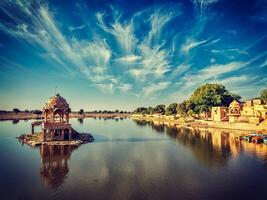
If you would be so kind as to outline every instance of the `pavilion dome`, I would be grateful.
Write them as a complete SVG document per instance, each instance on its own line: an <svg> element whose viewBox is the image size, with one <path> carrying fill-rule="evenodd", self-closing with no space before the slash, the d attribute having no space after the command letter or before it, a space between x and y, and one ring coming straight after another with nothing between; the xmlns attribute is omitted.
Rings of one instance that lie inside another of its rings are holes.
<svg viewBox="0 0 267 200"><path fill-rule="evenodd" d="M56 94L56 95L51 97L48 101L43 108L43 110L48 110L53 111L57 109L61 109L62 111L66 111L65 112L70 110L69 104L67 102L64 98L59 95L61 94Z"/></svg>

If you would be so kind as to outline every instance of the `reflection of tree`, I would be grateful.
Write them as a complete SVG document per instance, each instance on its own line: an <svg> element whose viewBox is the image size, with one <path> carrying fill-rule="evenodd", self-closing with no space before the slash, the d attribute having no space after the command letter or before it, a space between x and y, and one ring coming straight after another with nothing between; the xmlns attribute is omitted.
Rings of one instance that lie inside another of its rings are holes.
<svg viewBox="0 0 267 200"><path fill-rule="evenodd" d="M80 124L83 124L83 118L79 118L77 119Z"/></svg>
<svg viewBox="0 0 267 200"><path fill-rule="evenodd" d="M159 133L164 133L165 129L165 126L162 124L155 124L151 123L151 125L152 129Z"/></svg>
<svg viewBox="0 0 267 200"><path fill-rule="evenodd" d="M42 145L40 148L41 163L40 166L40 174L43 179L44 184L50 187L55 188L59 187L64 181L69 171L68 164L67 162L71 155L71 152L76 148L78 148L76 146L58 145Z"/></svg>
<svg viewBox="0 0 267 200"><path fill-rule="evenodd" d="M16 119L14 119L13 121L12 119L12 124L18 124L20 120Z"/></svg>
<svg viewBox="0 0 267 200"><path fill-rule="evenodd" d="M166 130L167 134L171 136L171 137L175 137L178 141L180 143L190 148L191 150L200 161L205 164L209 166L221 166L222 164L226 164L231 155L229 144L229 140L228 142L226 142L227 138L222 139L222 138L220 138L221 143L220 141L219 147L215 144L213 139L214 135L210 132L206 131L202 132L196 129L191 129L183 128L175 129L167 127ZM222 135L221 133L221 137L225 136Z"/></svg>
<svg viewBox="0 0 267 200"><path fill-rule="evenodd" d="M136 124L137 126L141 126L141 127L149 125L148 124L148 122L144 120L133 120Z"/></svg>
<svg viewBox="0 0 267 200"><path fill-rule="evenodd" d="M187 147L189 147L196 157L199 160L203 163L209 166L220 166L226 164L231 155L231 152L229 140L229 134L221 132L215 134L208 131L201 131L197 129L179 128L174 127L176 126L171 126L171 127L160 124L155 124L151 123L151 128L159 133L165 133L170 137L176 140L181 144ZM142 126L144 126L145 121L137 122L135 123L142 123Z"/></svg>

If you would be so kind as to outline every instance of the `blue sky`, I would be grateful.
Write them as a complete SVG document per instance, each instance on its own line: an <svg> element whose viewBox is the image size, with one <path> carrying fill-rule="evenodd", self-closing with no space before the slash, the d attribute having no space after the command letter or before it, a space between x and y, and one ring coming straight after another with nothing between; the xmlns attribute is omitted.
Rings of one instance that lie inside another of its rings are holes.
<svg viewBox="0 0 267 200"><path fill-rule="evenodd" d="M110 1L42 1L20 0L3 0L0 4L0 100L0 109L11 109L15 107L22 109L40 109L50 96L54 95L56 86L59 93L67 99L74 111L83 108L87 110L98 109L117 109L132 110L138 106L152 106L162 103L180 102L191 94L194 89L205 83L223 83L227 89L242 96L244 100L259 95L260 90L267 87L267 0L201 0L159 1L128 1L124 0Z"/></svg>

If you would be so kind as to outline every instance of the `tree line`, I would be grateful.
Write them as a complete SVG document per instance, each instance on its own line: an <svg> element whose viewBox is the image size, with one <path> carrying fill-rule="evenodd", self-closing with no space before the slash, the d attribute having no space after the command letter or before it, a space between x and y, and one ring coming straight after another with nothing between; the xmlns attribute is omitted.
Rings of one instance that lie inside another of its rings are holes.
<svg viewBox="0 0 267 200"><path fill-rule="evenodd" d="M109 110L100 110L88 111L84 111L84 109L80 109L79 111L76 111L76 113L83 114L129 114L132 112L119 110L118 109L113 111ZM13 112L17 114L18 113L27 113L38 114L42 114L42 111L40 110L21 110L17 108L14 108L12 111L0 110L0 113L4 113Z"/></svg>
<svg viewBox="0 0 267 200"><path fill-rule="evenodd" d="M29 109L21 110L17 108L14 108L12 111L0 110L0 113L8 113L12 112L17 114L18 113L27 113L36 114L40 114L38 115L42 114L42 111L37 109L33 110L27 110Z"/></svg>
<svg viewBox="0 0 267 200"><path fill-rule="evenodd" d="M234 100L239 100L242 98L238 95L230 92L226 89L224 85L220 84L212 84L208 83L201 86L195 90L189 98L180 103L172 103L166 107L162 104L158 105L155 107L139 107L132 112L135 114L146 114L150 115L153 114L170 115L174 115L178 114L182 116L189 116L198 115L203 113L205 114L211 112L211 108L214 106L224 106L228 107L230 103ZM267 88L261 91L259 98L266 102L267 102Z"/></svg>
<svg viewBox="0 0 267 200"><path fill-rule="evenodd" d="M119 110L118 109L113 111L109 110L100 110L88 111L84 111L84 109L81 109L77 112L80 114L129 114L132 112Z"/></svg>

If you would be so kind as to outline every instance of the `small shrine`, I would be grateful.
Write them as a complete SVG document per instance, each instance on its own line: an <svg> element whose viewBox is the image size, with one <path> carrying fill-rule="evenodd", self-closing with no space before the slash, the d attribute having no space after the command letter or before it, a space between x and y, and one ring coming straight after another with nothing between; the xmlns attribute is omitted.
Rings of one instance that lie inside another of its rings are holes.
<svg viewBox="0 0 267 200"><path fill-rule="evenodd" d="M42 129L43 139L44 141L63 140L70 140L73 138L72 135L74 131L69 123L69 115L71 110L66 100L58 94L50 98L43 108L44 121L42 125Z"/></svg>
<svg viewBox="0 0 267 200"><path fill-rule="evenodd" d="M43 144L54 145L77 145L94 141L94 137L90 134L84 133L79 133L75 130L74 130L69 122L69 119L71 111L70 107L66 100L59 94L55 94L57 95L51 97L43 107L43 121L36 121L31 123L32 128L31 130L31 134L25 134L21 135L18 139L22 142L34 146ZM41 126L41 132L35 133L35 126Z"/></svg>

